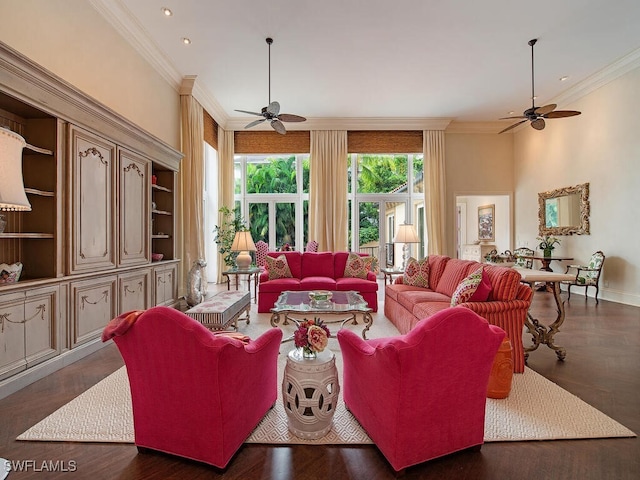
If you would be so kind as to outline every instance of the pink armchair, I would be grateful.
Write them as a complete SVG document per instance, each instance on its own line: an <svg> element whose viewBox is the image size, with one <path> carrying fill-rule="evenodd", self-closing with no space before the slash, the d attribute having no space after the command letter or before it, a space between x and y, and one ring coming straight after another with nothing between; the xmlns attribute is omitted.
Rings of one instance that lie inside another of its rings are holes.
<svg viewBox="0 0 640 480"><path fill-rule="evenodd" d="M483 445L485 408L489 376L494 359L505 333L501 328L490 324L483 318L466 308L456 307L443 310L421 321L407 335L366 341L350 330L342 329L337 335L343 357L343 380L342 391L345 404L387 459L395 471L461 450Z"/></svg>
<svg viewBox="0 0 640 480"><path fill-rule="evenodd" d="M177 310L166 307L155 307L143 312L129 312L111 321L103 331L102 341L113 338L126 364L131 390L134 421L135 442L140 450L151 449L191 459L224 468L276 400L277 396L277 360L282 334L281 329L272 329L246 344L237 339L214 334L196 321Z"/></svg>

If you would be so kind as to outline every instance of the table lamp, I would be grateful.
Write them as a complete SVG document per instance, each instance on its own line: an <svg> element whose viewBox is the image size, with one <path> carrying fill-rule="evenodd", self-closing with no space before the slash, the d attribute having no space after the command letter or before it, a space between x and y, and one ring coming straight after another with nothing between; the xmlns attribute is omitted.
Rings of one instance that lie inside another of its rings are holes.
<svg viewBox="0 0 640 480"><path fill-rule="evenodd" d="M22 168L22 151L26 144L25 139L21 136L5 128L0 128L0 164L2 173L0 176L0 211L31 211L31 206L26 196L24 188Z"/></svg>
<svg viewBox="0 0 640 480"><path fill-rule="evenodd" d="M236 258L236 267L239 269L248 269L252 261L249 251L256 251L256 248L250 233L248 230L237 231L231 248L232 251L239 252Z"/></svg>
<svg viewBox="0 0 640 480"><path fill-rule="evenodd" d="M397 232L393 239L393 243L403 243L403 258L402 269L405 270L406 266L409 256L409 243L419 243L420 240L414 228L413 224L401 224L399 227Z"/></svg>

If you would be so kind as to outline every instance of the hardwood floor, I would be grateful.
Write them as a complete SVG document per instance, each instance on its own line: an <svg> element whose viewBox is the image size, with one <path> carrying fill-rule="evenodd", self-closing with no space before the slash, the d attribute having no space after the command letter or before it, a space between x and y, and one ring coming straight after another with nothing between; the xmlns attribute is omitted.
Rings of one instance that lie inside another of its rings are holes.
<svg viewBox="0 0 640 480"><path fill-rule="evenodd" d="M350 478L372 480L394 478L392 470L375 447L277 446L244 445L224 472L196 463L157 454L138 454L134 445L42 442L17 442L15 437L124 364L115 346L110 345L0 401L0 457L13 460L34 460L38 466L44 461L64 461L58 465L69 468L75 465L75 472L10 472L8 479L55 479L59 478L106 479L304 479ZM555 342L568 350L565 362L557 361L555 353L544 345L530 354L528 366L636 432L640 434L640 308L601 300L597 307L592 297L586 301L579 295L573 295L571 301L566 303L567 319ZM640 439L630 438L553 441L486 443L479 452L462 452L407 469L404 478L499 479L640 479ZM536 291L533 307L534 316L544 318L555 317L554 305L550 294ZM529 344L529 335L524 335L525 345ZM551 406L540 405L541 410Z"/></svg>

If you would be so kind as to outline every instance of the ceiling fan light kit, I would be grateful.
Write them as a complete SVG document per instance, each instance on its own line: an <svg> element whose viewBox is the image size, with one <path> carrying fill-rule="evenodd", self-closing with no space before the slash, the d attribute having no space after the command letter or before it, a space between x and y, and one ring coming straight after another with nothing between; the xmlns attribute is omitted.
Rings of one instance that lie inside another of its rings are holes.
<svg viewBox="0 0 640 480"><path fill-rule="evenodd" d="M253 121L246 125L244 128L247 129L251 128L267 120L269 121L272 128L278 133L283 135L286 134L286 128L282 122L302 122L306 121L306 118L301 116L290 114L280 113L280 104L276 101L271 102L271 58L270 51L273 39L269 37L265 39L269 49L268 74L268 105L262 108L260 113L243 110L235 110L235 111L263 117L263 118Z"/></svg>
<svg viewBox="0 0 640 480"><path fill-rule="evenodd" d="M557 104L550 104L540 107L535 107L534 60L534 49L537 39L531 39L528 43L531 48L531 76L532 92L531 96L532 102L532 107L524 111L522 116L503 117L500 119L522 119L514 124L513 124L499 132L500 134L510 130L518 126L527 121L530 121L531 127L537 130L541 130L545 128L545 119L561 118L579 115L582 112L570 110L555 110Z"/></svg>

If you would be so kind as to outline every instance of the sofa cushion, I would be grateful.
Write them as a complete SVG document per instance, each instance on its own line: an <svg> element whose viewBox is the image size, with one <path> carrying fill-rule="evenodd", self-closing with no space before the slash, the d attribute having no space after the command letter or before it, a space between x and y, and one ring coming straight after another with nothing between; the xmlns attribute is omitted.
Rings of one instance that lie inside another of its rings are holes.
<svg viewBox="0 0 640 480"><path fill-rule="evenodd" d="M343 277L358 278L365 279L369 270L367 264L361 256L356 253L351 252L348 256L344 271Z"/></svg>
<svg viewBox="0 0 640 480"><path fill-rule="evenodd" d="M334 274L333 259L333 252L302 252L301 277L299 278L312 277L322 277L335 278Z"/></svg>
<svg viewBox="0 0 640 480"><path fill-rule="evenodd" d="M281 278L277 279L268 281L261 281L259 286L260 292L265 293L280 293L286 290L296 291L301 290L300 285L300 280L296 278Z"/></svg>
<svg viewBox="0 0 640 480"><path fill-rule="evenodd" d="M276 258L268 256L266 259L266 264L268 275L269 280L284 278L291 278L292 276L291 271L288 264L287 259L284 255L280 255Z"/></svg>
<svg viewBox="0 0 640 480"><path fill-rule="evenodd" d="M336 281L332 277L320 276L313 276L309 277L305 277L300 280L300 290L336 290Z"/></svg>
<svg viewBox="0 0 640 480"><path fill-rule="evenodd" d="M461 281L451 298L451 307L470 301L486 301L491 290L491 285L487 275L484 270L482 265Z"/></svg>
<svg viewBox="0 0 640 480"><path fill-rule="evenodd" d="M444 271L447 263L450 259L450 257L443 255L429 255L429 287L435 291Z"/></svg>
<svg viewBox="0 0 640 480"><path fill-rule="evenodd" d="M399 293L407 291L424 291L424 289L417 287L406 285L402 283L393 283L385 287L385 295L398 302L398 297Z"/></svg>
<svg viewBox="0 0 640 480"><path fill-rule="evenodd" d="M474 267L477 268L478 262L456 259L449 259L446 263L443 273L435 289L436 292L442 293L451 298L460 283L470 272Z"/></svg>
<svg viewBox="0 0 640 480"><path fill-rule="evenodd" d="M520 275L514 268L486 265L485 270L491 283L492 289L488 300L509 301L516 299L521 279Z"/></svg>
<svg viewBox="0 0 640 480"><path fill-rule="evenodd" d="M377 282L365 279L344 277L336 279L336 289L339 291L347 291L351 290L359 292L377 292L378 288Z"/></svg>
<svg viewBox="0 0 640 480"><path fill-rule="evenodd" d="M412 311L415 304L425 302L449 302L450 304L451 299L445 295L425 289L418 290L413 290L398 292L397 301L409 311Z"/></svg>
<svg viewBox="0 0 640 480"><path fill-rule="evenodd" d="M412 312L415 317L420 320L430 316L440 311L450 307L450 301L440 302L431 301L429 302L424 302L416 304L413 307Z"/></svg>
<svg viewBox="0 0 640 480"><path fill-rule="evenodd" d="M425 288L429 288L429 258L427 257L420 260L417 260L411 256L407 263L403 277L403 284Z"/></svg>

